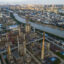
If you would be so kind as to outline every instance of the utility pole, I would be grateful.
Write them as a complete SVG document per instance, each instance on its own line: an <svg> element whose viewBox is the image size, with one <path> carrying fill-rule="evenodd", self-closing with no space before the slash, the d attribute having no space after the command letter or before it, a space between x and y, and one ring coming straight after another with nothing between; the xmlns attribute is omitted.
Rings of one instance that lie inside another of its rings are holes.
<svg viewBox="0 0 64 64"><path fill-rule="evenodd" d="M25 37L26 37L24 33L24 40L23 44L24 48L24 55L26 55L26 41Z"/></svg>
<svg viewBox="0 0 64 64"><path fill-rule="evenodd" d="M34 32L35 34L35 27L33 27Z"/></svg>
<svg viewBox="0 0 64 64"><path fill-rule="evenodd" d="M17 36L18 48L18 53L19 51L19 37Z"/></svg>
<svg viewBox="0 0 64 64"><path fill-rule="evenodd" d="M19 31L19 36L21 36L21 27L20 25L18 29Z"/></svg>
<svg viewBox="0 0 64 64"><path fill-rule="evenodd" d="M47 43L47 48L48 54L49 56L50 48L50 43Z"/></svg>

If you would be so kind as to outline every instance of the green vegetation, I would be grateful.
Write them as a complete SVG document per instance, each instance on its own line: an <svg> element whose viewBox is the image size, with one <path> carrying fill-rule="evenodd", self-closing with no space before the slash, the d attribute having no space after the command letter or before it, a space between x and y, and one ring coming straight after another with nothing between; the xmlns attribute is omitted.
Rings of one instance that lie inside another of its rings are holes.
<svg viewBox="0 0 64 64"><path fill-rule="evenodd" d="M61 55L60 52L53 52L52 50L52 52L64 60L64 55Z"/></svg>
<svg viewBox="0 0 64 64"><path fill-rule="evenodd" d="M62 13L58 13L62 16L64 16L64 14Z"/></svg>
<svg viewBox="0 0 64 64"><path fill-rule="evenodd" d="M54 62L52 63L55 64L60 64L60 60L57 58L58 59Z"/></svg>
<svg viewBox="0 0 64 64"><path fill-rule="evenodd" d="M7 59L6 57L5 59L6 63L9 64L8 60Z"/></svg>
<svg viewBox="0 0 64 64"><path fill-rule="evenodd" d="M59 53L61 52L55 52L55 54L62 58L64 61L64 56Z"/></svg>

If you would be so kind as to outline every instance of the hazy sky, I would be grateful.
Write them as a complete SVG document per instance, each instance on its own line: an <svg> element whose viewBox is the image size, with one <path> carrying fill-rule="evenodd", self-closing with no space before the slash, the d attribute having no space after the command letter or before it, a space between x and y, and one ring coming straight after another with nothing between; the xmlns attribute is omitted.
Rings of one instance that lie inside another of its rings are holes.
<svg viewBox="0 0 64 64"><path fill-rule="evenodd" d="M11 4L64 4L64 0L0 0L0 4L8 4L6 3Z"/></svg>

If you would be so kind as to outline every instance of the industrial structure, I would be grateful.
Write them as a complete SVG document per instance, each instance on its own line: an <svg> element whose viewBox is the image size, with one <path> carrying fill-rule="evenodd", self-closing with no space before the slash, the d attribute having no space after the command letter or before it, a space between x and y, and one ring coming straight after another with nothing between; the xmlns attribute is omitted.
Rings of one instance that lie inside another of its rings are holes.
<svg viewBox="0 0 64 64"><path fill-rule="evenodd" d="M41 19L45 23L45 21L49 21L50 23L50 27L52 23L51 23L53 19L54 21L58 18L54 18L56 17L52 15L57 15L58 17L57 13L58 15L58 7L57 9L55 5L51 5L51 6L50 8L47 4L47 7L41 6L38 7L40 8L33 7L28 5L27 7L29 8L21 8L21 6L19 7L15 6L8 10L9 9L5 9L4 13L5 12L8 12L9 13L9 17L6 17L6 14L5 16L3 12L4 17L3 15L3 21L2 26L0 23L0 25L2 29L2 31L0 31L0 52L1 50L0 55L0 64L3 64L1 63L6 64L53 64L58 61L59 61L59 64L61 60L61 64L62 64L63 60L59 57L61 56L55 55L58 53L63 54L59 52L63 52L64 50L63 46L60 46L63 44L60 44L60 41L59 43L57 37L53 36L46 32L45 31L49 28L46 28L45 26L49 27L48 26L48 24L46 25L46 24L42 24L41 21L37 22L36 20L38 19L39 20ZM25 18L25 23L22 23L20 18L22 17L24 20ZM36 25L36 28L34 25L33 27L31 23L35 23L33 24ZM13 11L12 14L11 16L11 12L9 11ZM35 21L30 21L33 20L36 19ZM42 27L41 28L37 27L38 26ZM42 29L44 28L44 30L40 30ZM59 15L58 19L60 17ZM17 9L15 8L17 7ZM20 12L19 10L20 8ZM19 17L19 21L18 19ZM5 21L5 25L4 23ZM58 64L57 62L56 64ZM12 10L13 9L15 10ZM39 10L40 9L42 10ZM20 13L22 14L19 14ZM11 24L8 24L9 23ZM62 43L62 40L61 41Z"/></svg>

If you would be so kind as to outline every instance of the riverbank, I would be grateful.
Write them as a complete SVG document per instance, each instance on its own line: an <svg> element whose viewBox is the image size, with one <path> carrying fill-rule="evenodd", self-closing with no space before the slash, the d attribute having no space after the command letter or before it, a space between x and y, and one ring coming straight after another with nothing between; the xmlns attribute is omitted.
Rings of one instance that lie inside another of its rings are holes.
<svg viewBox="0 0 64 64"><path fill-rule="evenodd" d="M56 37L64 40L64 31L56 30L57 29L52 29L47 27L41 26L32 22L28 22L30 23L32 27L34 27L38 30L42 32L44 31L48 34L52 36L55 36ZM12 18L17 20L18 23L19 21L21 25L21 23L24 24L26 23L25 19L20 20L22 19L19 17L17 19L17 15L16 13L16 17L15 15L11 15L14 16L15 16L15 17Z"/></svg>
<svg viewBox="0 0 64 64"><path fill-rule="evenodd" d="M17 24L21 24L22 23L15 19L15 17L13 15L13 13L10 13L10 17L13 18L14 22L15 20Z"/></svg>

